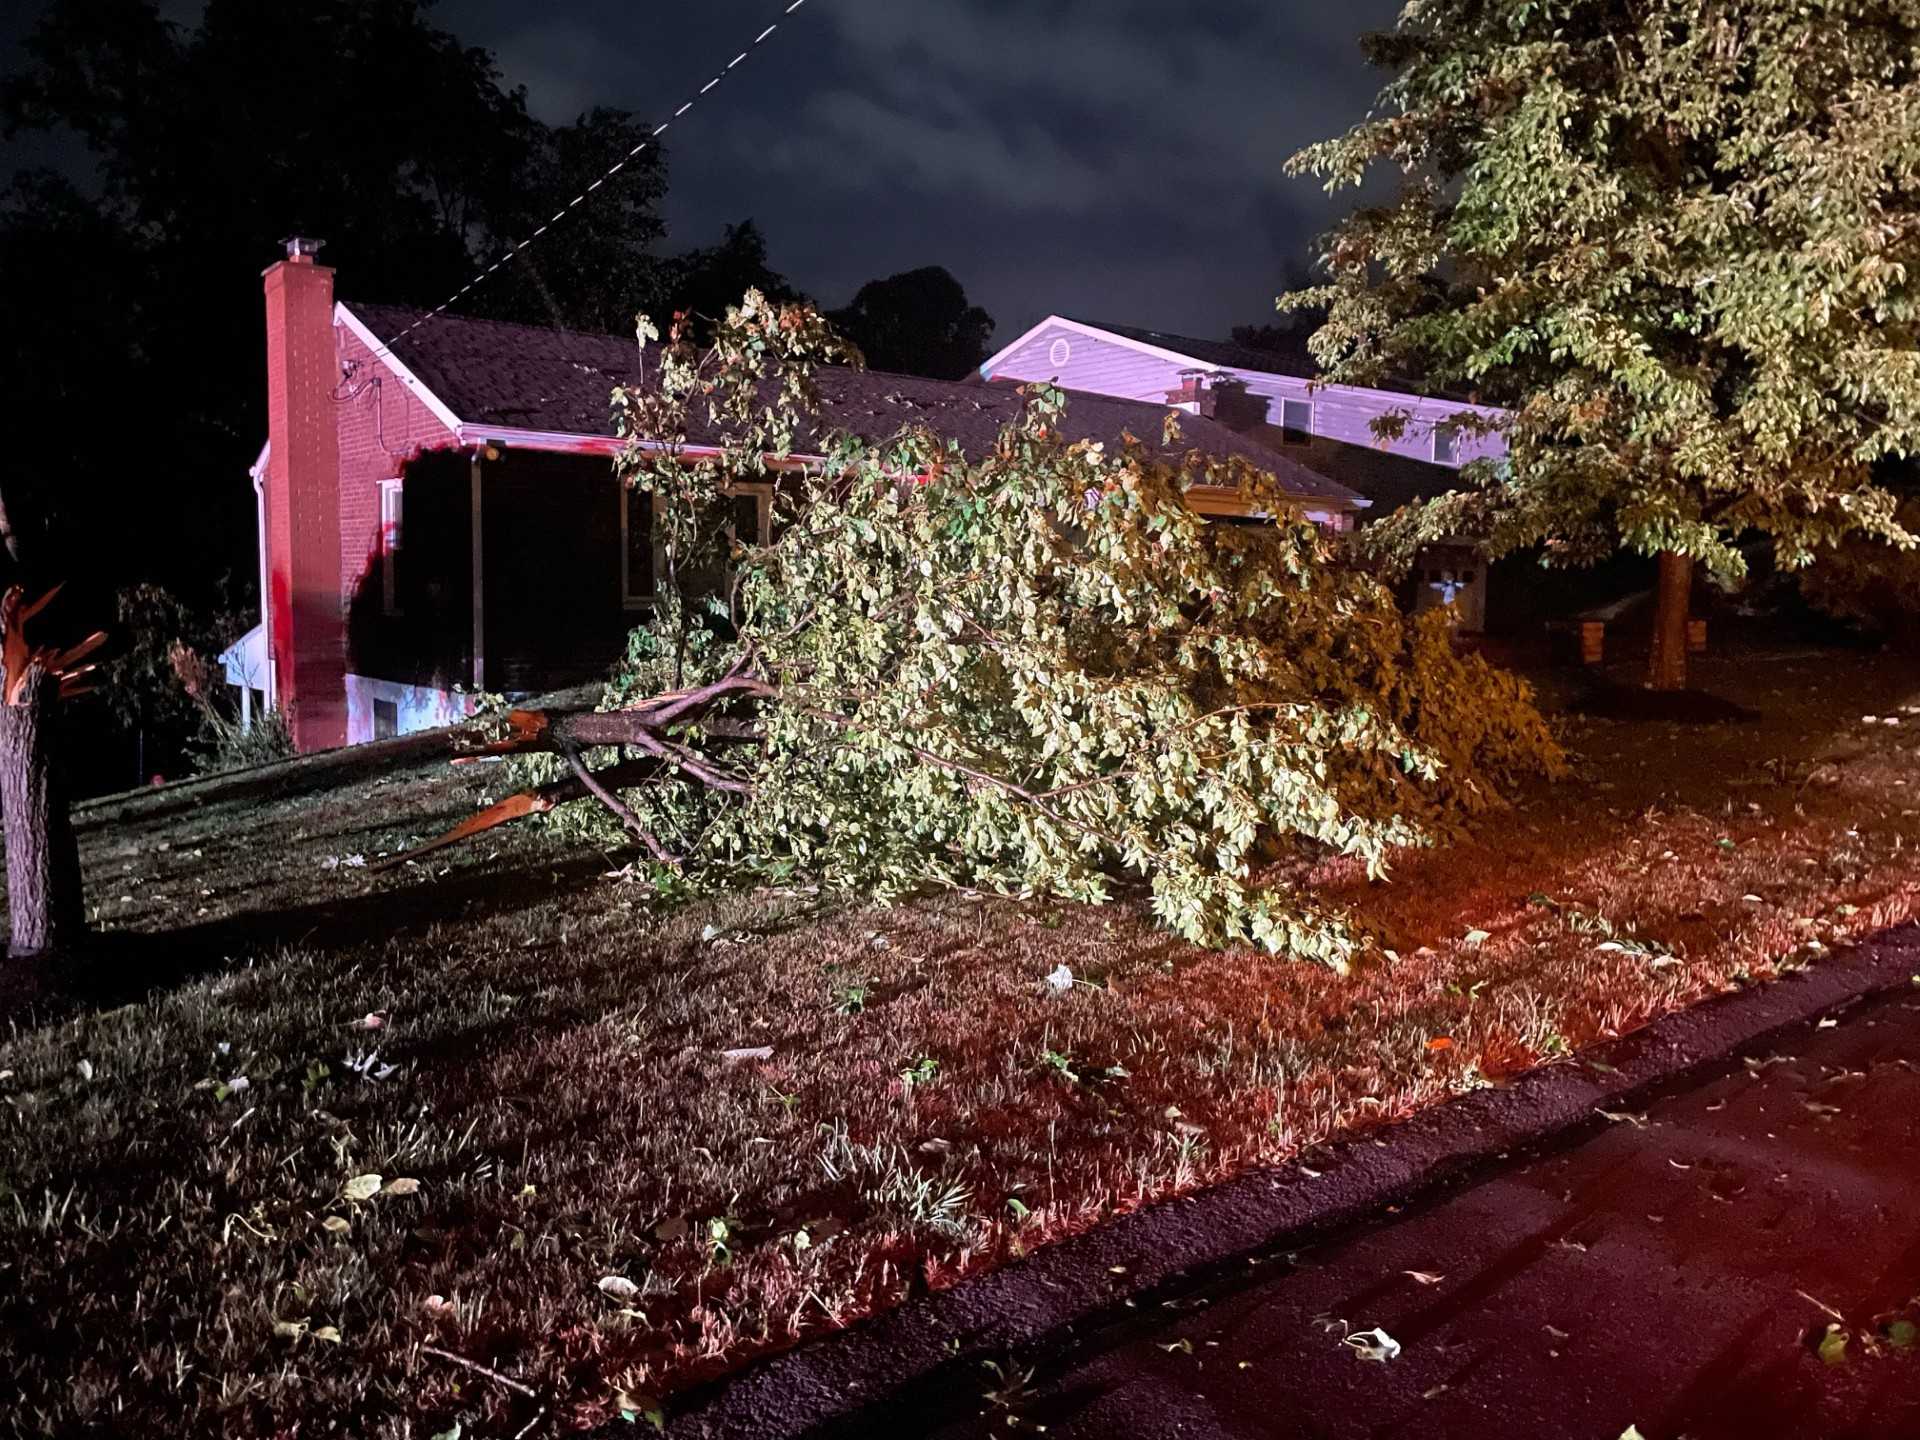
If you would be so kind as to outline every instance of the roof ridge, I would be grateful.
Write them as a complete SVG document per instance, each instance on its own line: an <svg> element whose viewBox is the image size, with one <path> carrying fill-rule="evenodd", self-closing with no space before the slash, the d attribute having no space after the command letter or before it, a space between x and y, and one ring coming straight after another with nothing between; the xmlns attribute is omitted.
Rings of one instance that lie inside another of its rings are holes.
<svg viewBox="0 0 1920 1440"><path fill-rule="evenodd" d="M442 317L442 322L486 327L537 334L622 344L632 343L632 338L604 331L583 330L557 326L542 326L520 321L503 320L484 316L451 315ZM430 313L423 308L411 305L347 299L340 302L357 314L369 309L418 316Z"/></svg>

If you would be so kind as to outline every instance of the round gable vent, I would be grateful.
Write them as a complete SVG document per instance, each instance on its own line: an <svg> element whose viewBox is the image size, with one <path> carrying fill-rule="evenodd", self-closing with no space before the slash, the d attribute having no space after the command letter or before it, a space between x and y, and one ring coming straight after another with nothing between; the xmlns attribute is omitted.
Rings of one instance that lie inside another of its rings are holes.
<svg viewBox="0 0 1920 1440"><path fill-rule="evenodd" d="M1049 356L1050 364L1057 368L1064 368L1070 360L1072 352L1070 343L1066 339L1062 338L1054 341L1050 347Z"/></svg>

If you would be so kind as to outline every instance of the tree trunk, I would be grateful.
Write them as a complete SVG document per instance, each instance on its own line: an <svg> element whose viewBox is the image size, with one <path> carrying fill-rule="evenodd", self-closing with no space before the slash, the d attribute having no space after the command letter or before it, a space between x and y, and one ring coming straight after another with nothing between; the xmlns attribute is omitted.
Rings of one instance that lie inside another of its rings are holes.
<svg viewBox="0 0 1920 1440"><path fill-rule="evenodd" d="M4 823L11 957L35 956L72 945L85 931L85 912L77 845L54 752L58 723L59 681L37 661L29 666L17 703L0 705L0 817Z"/></svg>
<svg viewBox="0 0 1920 1440"><path fill-rule="evenodd" d="M1647 682L1648 688L1663 691L1684 690L1687 685L1687 633L1694 563L1691 557L1664 550L1658 557L1658 577L1652 646Z"/></svg>

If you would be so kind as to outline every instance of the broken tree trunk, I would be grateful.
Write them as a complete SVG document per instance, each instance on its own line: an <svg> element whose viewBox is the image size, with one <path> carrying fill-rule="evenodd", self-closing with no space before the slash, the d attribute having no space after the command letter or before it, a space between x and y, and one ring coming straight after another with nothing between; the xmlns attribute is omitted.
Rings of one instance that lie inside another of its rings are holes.
<svg viewBox="0 0 1920 1440"><path fill-rule="evenodd" d="M11 956L36 956L74 944L85 931L84 897L75 837L57 754L62 700L91 688L85 678L94 666L79 664L106 641L103 631L62 652L30 646L25 634L27 623L55 597L58 587L26 605L21 588L14 585L0 597L0 820L4 828Z"/></svg>
<svg viewBox="0 0 1920 1440"><path fill-rule="evenodd" d="M677 777L732 796L751 794L751 784L690 744L694 738L721 747L757 745L760 731L750 719L713 713L731 703L769 698L778 692L750 672L754 657L750 650L722 677L702 686L657 695L636 707L608 712L512 711L506 718L507 733L457 756L455 764L493 756L548 752L564 757L572 774L540 787L512 795L480 811L431 841L383 860L374 869L387 869L528 816L546 813L567 802L591 796L613 813L656 862L671 867L681 863L620 797L619 791ZM587 767L582 751L618 746L643 752L596 771Z"/></svg>
<svg viewBox="0 0 1920 1440"><path fill-rule="evenodd" d="M7 704L0 705L0 816L4 817L8 908L11 925L10 956L37 956L71 947L85 932L84 900L77 845L55 752L60 682L37 658L28 667L16 695L10 685Z"/></svg>
<svg viewBox="0 0 1920 1440"><path fill-rule="evenodd" d="M1686 688L1688 679L1687 631L1694 564L1692 557L1664 550L1658 557L1658 577L1653 635L1647 682L1648 688L1663 691L1678 691Z"/></svg>

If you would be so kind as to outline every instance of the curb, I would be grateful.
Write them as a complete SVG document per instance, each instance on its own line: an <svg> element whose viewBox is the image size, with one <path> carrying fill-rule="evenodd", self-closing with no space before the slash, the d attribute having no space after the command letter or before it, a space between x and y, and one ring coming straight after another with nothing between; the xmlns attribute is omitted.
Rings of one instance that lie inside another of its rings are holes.
<svg viewBox="0 0 1920 1440"><path fill-rule="evenodd" d="M1257 1170L1199 1192L1124 1216L1000 1269L779 1354L683 1396L665 1430L675 1440L794 1440L811 1435L871 1433L859 1413L1059 1337L1059 1332L1179 1278L1263 1251L1295 1247L1324 1232L1353 1224L1471 1170L1593 1123L1596 1109L1619 1109L1788 1028L1874 994L1920 982L1920 925L1910 923L1875 936L1818 967L1763 986L1714 998L1672 1014L1581 1056L1529 1072L1505 1088L1471 1092L1388 1128L1314 1151L1315 1175L1297 1161ZM631 1426L601 1432L628 1436Z"/></svg>

